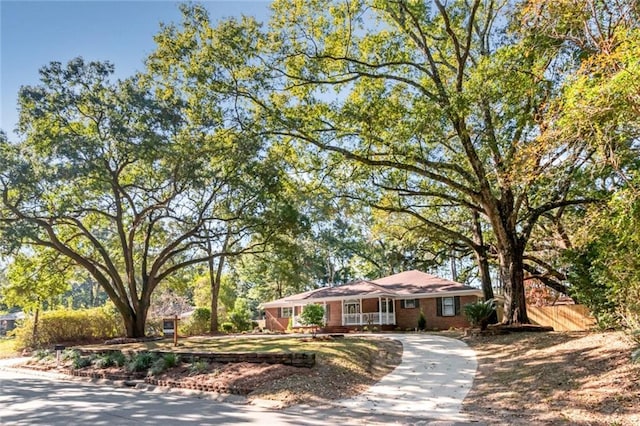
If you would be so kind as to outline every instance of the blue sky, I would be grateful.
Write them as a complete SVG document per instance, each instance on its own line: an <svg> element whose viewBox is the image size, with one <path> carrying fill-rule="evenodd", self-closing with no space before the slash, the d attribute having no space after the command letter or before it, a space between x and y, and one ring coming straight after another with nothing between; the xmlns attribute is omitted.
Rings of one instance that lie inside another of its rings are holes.
<svg viewBox="0 0 640 426"><path fill-rule="evenodd" d="M115 64L117 77L124 77L142 69L144 58L154 50L153 35L158 32L160 23L180 22L179 2L171 0L112 1L87 0L83 1L60 1L0 0L0 128L6 132L10 140L18 140L13 131L18 120L17 103L17 92L22 85L33 85L39 82L38 69L52 61L66 62L73 58L80 56L88 60L108 60ZM230 16L250 15L266 21L269 13L270 0L209 0L197 2L207 6L213 21Z"/></svg>

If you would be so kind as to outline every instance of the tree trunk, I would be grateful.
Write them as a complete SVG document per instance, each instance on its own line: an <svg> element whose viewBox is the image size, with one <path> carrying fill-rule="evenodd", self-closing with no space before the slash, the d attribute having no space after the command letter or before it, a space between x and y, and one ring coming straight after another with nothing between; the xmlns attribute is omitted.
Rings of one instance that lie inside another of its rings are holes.
<svg viewBox="0 0 640 426"><path fill-rule="evenodd" d="M207 249L209 257L208 265L210 281L211 295L211 301L210 308L211 306L210 327L211 333L217 333L219 329L218 318L218 301L222 274L224 267L225 258L224 254L220 255L217 268L214 272L214 258L212 257L213 251L210 240L207 240ZM231 235L231 229L228 229L222 248L222 253L227 251Z"/></svg>
<svg viewBox="0 0 640 426"><path fill-rule="evenodd" d="M474 251L480 274L481 282L484 298L486 300L493 299L494 296L490 274L487 252L487 247L485 246L478 212L473 211L473 219L474 223L473 230L473 240L475 244Z"/></svg>
<svg viewBox="0 0 640 426"><path fill-rule="evenodd" d="M146 315L139 315L136 314L132 315L127 315L129 316L122 315L125 327L126 337L133 338L140 338L145 337L146 319Z"/></svg>
<svg viewBox="0 0 640 426"><path fill-rule="evenodd" d="M150 303L143 300L135 302L137 306L128 306L122 310L117 304L116 307L120 313L123 320L126 336L130 338L138 338L145 337L146 333L146 321Z"/></svg>
<svg viewBox="0 0 640 426"><path fill-rule="evenodd" d="M218 301L220 286L220 277L215 272L214 263L214 259L212 258L208 260L208 265L210 280L211 298L210 309L211 313L210 320L210 331L213 333L217 333L219 328L218 319ZM219 260L222 262L222 259Z"/></svg>
<svg viewBox="0 0 640 426"><path fill-rule="evenodd" d="M504 247L499 251L500 271L504 284L505 297L504 304L504 313L503 324L529 324L526 307L526 301L524 285L523 252L523 248L518 246L512 247Z"/></svg>
<svg viewBox="0 0 640 426"><path fill-rule="evenodd" d="M32 334L32 340L34 344L36 343L37 339L38 323L39 319L39 313L40 309L41 308L37 307L34 314L34 320Z"/></svg>
<svg viewBox="0 0 640 426"><path fill-rule="evenodd" d="M458 277L457 270L455 260L454 252L455 251L451 250L450 255L450 270L451 268L452 281L457 281L457 275Z"/></svg>

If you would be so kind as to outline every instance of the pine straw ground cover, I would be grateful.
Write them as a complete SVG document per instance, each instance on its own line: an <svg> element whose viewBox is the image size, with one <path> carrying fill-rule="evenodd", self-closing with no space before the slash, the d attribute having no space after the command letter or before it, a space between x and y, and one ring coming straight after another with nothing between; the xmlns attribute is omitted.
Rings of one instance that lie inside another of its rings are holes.
<svg viewBox="0 0 640 426"><path fill-rule="evenodd" d="M566 332L562 333L514 333L506 335L473 337L464 339L476 352L478 367L473 387L464 402L463 409L472 419L492 425L555 425L560 424L583 425L640 425L640 364L632 364L629 357L634 343L621 332L593 333Z"/></svg>
<svg viewBox="0 0 640 426"><path fill-rule="evenodd" d="M247 338L238 336L226 338L198 338L180 339L180 344L176 349L181 352L315 352L317 364L312 368L296 367L278 364L236 363L198 363L197 368L186 359L176 367L168 369L152 378L161 383L171 383L174 387L191 388L207 388L213 390L237 389L251 401L257 399L273 401L273 407L284 407L295 404L322 404L326 401L344 398L359 394L393 370L401 362L402 344L395 340L377 337L311 338L292 336L260 338L256 337ZM174 347L169 340L114 345L99 345L83 346L82 349L95 351L120 349L123 353L135 351L170 350ZM93 365L82 368L83 374L118 375L127 373L125 368L110 367L106 369L100 369ZM53 368L56 362L49 358L38 363L37 368ZM61 368L70 368L69 364Z"/></svg>

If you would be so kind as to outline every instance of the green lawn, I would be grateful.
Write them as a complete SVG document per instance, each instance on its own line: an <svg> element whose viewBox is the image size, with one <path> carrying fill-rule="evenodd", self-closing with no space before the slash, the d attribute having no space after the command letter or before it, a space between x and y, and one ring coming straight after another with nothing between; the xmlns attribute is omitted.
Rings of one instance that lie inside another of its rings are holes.
<svg viewBox="0 0 640 426"><path fill-rule="evenodd" d="M14 348L15 339L10 338L0 338L0 359L14 357L18 355Z"/></svg>

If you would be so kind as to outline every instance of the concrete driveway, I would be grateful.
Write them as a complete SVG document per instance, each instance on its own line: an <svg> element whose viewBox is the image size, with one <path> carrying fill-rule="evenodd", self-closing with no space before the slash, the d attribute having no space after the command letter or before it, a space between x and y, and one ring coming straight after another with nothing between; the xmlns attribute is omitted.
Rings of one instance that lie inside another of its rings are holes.
<svg viewBox="0 0 640 426"><path fill-rule="evenodd" d="M356 415L370 419L395 419L405 419L412 423L423 421L467 422L467 417L460 413L462 402L472 386L477 366L475 352L462 341L437 335L423 334L387 335L380 336L392 337L401 341L403 345L402 362L395 370L365 392L357 397L335 403L333 409L337 413ZM310 407L305 410L301 407L294 407L290 410L302 411L310 415L316 410Z"/></svg>
<svg viewBox="0 0 640 426"><path fill-rule="evenodd" d="M464 424L467 420L460 412L461 404L472 385L476 364L474 352L461 341L436 335L422 334L383 335L398 339L403 343L402 364L361 396L320 407L295 406L284 410L276 411L242 403L242 398L232 398L234 402L215 401L207 397L187 395L182 392L170 392L161 388L154 392L123 388L68 379L58 375L37 374L16 370L0 368L0 424L17 425L45 424L50 425L132 425L137 424L188 425L223 425L257 424L280 425L374 424Z"/></svg>

